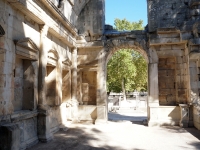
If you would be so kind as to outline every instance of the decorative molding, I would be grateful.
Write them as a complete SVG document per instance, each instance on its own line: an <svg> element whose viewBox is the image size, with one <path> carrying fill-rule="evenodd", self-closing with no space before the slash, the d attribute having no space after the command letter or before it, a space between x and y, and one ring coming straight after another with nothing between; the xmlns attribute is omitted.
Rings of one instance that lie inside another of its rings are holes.
<svg viewBox="0 0 200 150"><path fill-rule="evenodd" d="M58 55L56 51L52 50L50 50L48 54L48 59L47 63L50 65L55 66L57 65L58 57Z"/></svg>
<svg viewBox="0 0 200 150"><path fill-rule="evenodd" d="M62 69L65 70L69 70L71 65L72 65L72 63L70 59L68 57L66 60L62 61L62 66L63 64Z"/></svg>
<svg viewBox="0 0 200 150"><path fill-rule="evenodd" d="M16 45L16 55L19 55L17 56L24 58L22 59L38 60L39 56L39 50L34 42L29 38L23 38L25 39L17 40L14 41Z"/></svg>
<svg viewBox="0 0 200 150"><path fill-rule="evenodd" d="M75 26L70 23L70 22L57 7L49 0L41 0L42 3L56 16L60 21L61 22L62 22L65 27L72 32L73 35L77 36L77 32L78 32Z"/></svg>
<svg viewBox="0 0 200 150"><path fill-rule="evenodd" d="M73 6L74 6L74 0L68 0L69 3Z"/></svg>

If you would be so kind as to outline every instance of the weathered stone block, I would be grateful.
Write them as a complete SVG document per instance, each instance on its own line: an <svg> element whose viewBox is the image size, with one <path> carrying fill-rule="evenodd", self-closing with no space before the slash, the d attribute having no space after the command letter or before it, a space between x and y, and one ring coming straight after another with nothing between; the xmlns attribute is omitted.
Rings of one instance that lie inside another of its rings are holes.
<svg viewBox="0 0 200 150"><path fill-rule="evenodd" d="M3 150L15 150L19 149L20 145L20 130L18 126L19 125L13 124L10 124L2 126L0 128L0 149Z"/></svg>

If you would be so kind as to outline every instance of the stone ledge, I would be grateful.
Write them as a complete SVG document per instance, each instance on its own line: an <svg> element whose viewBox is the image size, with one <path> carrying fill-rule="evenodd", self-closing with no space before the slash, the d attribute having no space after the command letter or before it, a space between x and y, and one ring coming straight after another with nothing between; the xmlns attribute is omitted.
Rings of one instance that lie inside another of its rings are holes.
<svg viewBox="0 0 200 150"><path fill-rule="evenodd" d="M25 110L20 110L22 111L15 112L15 113L11 115L11 122L15 122L27 119L32 118L37 116L38 114L37 110L33 111Z"/></svg>
<svg viewBox="0 0 200 150"><path fill-rule="evenodd" d="M179 120L169 120L165 119L167 120L150 120L148 121L148 125L149 127L160 126L179 126Z"/></svg>
<svg viewBox="0 0 200 150"><path fill-rule="evenodd" d="M41 1L54 15L58 18L59 18L60 21L64 24L67 29L71 30L74 35L77 36L77 30L69 21L61 12L50 0L41 0Z"/></svg>

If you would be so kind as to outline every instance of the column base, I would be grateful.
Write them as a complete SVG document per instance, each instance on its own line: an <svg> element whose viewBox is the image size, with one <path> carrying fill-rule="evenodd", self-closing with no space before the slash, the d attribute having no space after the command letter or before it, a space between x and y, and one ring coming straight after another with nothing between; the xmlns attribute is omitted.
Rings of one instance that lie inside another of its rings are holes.
<svg viewBox="0 0 200 150"><path fill-rule="evenodd" d="M97 125L106 124L107 122L107 120L103 119L96 119L94 124Z"/></svg>
<svg viewBox="0 0 200 150"><path fill-rule="evenodd" d="M166 120L168 119L164 120L150 120L148 121L148 125L149 127L160 126L178 126L179 125L179 121L177 119L176 121L172 120Z"/></svg>
<svg viewBox="0 0 200 150"><path fill-rule="evenodd" d="M53 138L53 136L50 130L50 118L48 110L39 110L38 117L38 135L39 141L44 142L48 142L52 140Z"/></svg>
<svg viewBox="0 0 200 150"><path fill-rule="evenodd" d="M49 141L53 140L53 135L51 134L47 134L49 135L40 136L39 134L38 138L40 142L45 143L49 142Z"/></svg>

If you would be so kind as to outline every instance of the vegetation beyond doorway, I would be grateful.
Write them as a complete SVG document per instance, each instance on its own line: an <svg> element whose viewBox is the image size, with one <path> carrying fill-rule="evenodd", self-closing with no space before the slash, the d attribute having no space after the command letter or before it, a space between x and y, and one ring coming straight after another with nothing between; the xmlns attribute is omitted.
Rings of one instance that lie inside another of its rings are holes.
<svg viewBox="0 0 200 150"><path fill-rule="evenodd" d="M123 91L123 96L125 101L126 100L126 96L125 95L126 91L136 91L134 90L141 91L146 91L147 89L147 63L146 61L140 53L134 50L130 49L121 49L116 52L109 61L107 65L107 91L109 92L113 91L118 93ZM125 19L121 20L119 19L115 19L115 29L120 31L123 30L143 30L143 25L142 27L143 22L144 21L140 20L137 22L130 22Z"/></svg>

